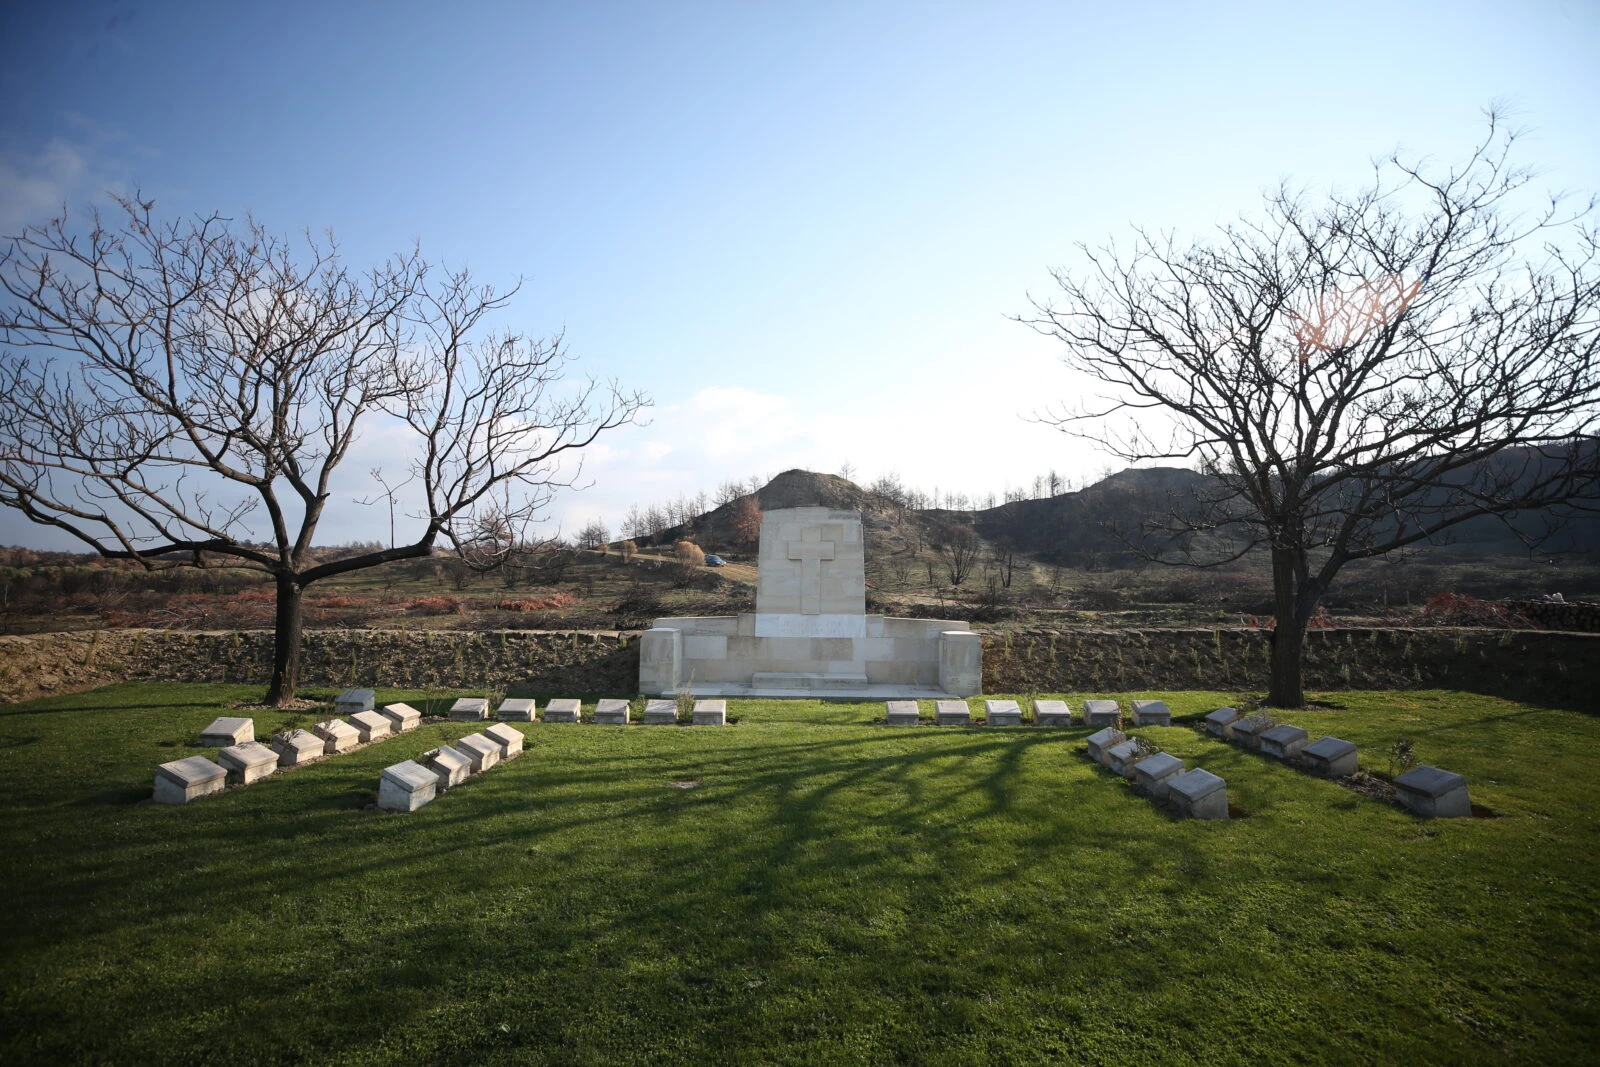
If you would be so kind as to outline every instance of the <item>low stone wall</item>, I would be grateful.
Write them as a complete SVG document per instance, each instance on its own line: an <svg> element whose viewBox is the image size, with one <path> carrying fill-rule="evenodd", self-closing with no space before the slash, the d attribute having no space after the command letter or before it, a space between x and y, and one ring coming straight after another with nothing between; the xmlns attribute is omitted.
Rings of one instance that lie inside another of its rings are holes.
<svg viewBox="0 0 1600 1067"><path fill-rule="evenodd" d="M457 689L510 688L545 693L632 695L638 691L640 636L638 632L318 630L307 632L301 682L309 687L384 686ZM1442 687L1600 707L1600 634L1519 630L1430 628L1312 630L1306 637L1306 685L1312 689ZM1205 689L1261 692L1266 686L1270 632L1238 629L1136 630L984 633L984 692L1034 692ZM273 637L269 631L220 632L105 630L87 632L0 637L0 704L128 680L219 682L266 685Z"/></svg>
<svg viewBox="0 0 1600 1067"><path fill-rule="evenodd" d="M320 630L305 633L301 685L471 689L517 687L545 693L632 695L638 688L638 636L637 632ZM206 632L154 630L104 630L85 632L0 637L0 703L86 689L123 680L265 684L269 679L273 636L270 631Z"/></svg>
<svg viewBox="0 0 1600 1067"><path fill-rule="evenodd" d="M1556 603L1541 601L1511 601L1507 605L1541 628L1572 631L1593 632L1600 631L1600 604L1585 602Z"/></svg>
<svg viewBox="0 0 1600 1067"><path fill-rule="evenodd" d="M1307 631L1305 646L1305 682L1307 689L1451 688L1586 706L1600 701L1600 634L1472 628L1375 628ZM984 634L984 687L986 692L1127 691L1173 689L1266 690L1271 631L1247 629L1163 629L1138 631L1028 631L1012 634Z"/></svg>

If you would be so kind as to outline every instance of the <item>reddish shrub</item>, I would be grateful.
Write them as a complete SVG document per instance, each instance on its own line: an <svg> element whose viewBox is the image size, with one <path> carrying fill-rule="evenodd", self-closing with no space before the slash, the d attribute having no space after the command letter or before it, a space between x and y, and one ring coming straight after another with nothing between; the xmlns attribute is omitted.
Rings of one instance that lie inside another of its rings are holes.
<svg viewBox="0 0 1600 1067"><path fill-rule="evenodd" d="M578 601L573 594L559 592L529 599L509 599L498 601L497 610L509 612L530 612L560 609L572 606Z"/></svg>

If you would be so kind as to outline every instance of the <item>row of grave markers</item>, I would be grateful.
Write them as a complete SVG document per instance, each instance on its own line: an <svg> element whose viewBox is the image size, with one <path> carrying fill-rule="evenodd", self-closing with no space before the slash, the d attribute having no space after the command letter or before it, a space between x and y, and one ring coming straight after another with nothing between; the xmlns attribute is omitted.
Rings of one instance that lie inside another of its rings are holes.
<svg viewBox="0 0 1600 1067"><path fill-rule="evenodd" d="M502 721L561 723L577 724L583 722L581 700L571 698L552 698L541 712L532 698L506 698L495 709L494 717ZM631 706L627 699L607 698L595 703L592 721L599 725L626 725L630 724ZM648 699L641 717L643 725L673 725L679 722L678 704L675 699ZM700 699L693 702L691 725L727 725L726 701L722 699ZM452 721L483 721L491 718L487 697L465 697L456 700L448 713Z"/></svg>
<svg viewBox="0 0 1600 1067"><path fill-rule="evenodd" d="M1285 762L1297 762L1312 774L1326 778L1346 777L1358 771L1358 750L1354 743L1328 735L1311 743L1307 730L1287 723L1270 726L1263 717L1242 715L1233 707L1224 707L1209 713L1204 718L1207 733ZM1464 775L1421 764L1392 779L1397 798L1408 811L1423 817L1465 817L1471 815L1471 804Z"/></svg>
<svg viewBox="0 0 1600 1067"><path fill-rule="evenodd" d="M1075 713L1067 701L1056 699L1035 699L1033 703L1032 718L1035 725L1071 727L1075 721ZM1023 710L1015 699L985 699L985 720L988 726L1019 726L1023 724ZM1117 700L1091 699L1083 702L1082 721L1086 726L1111 726L1116 724L1123 714ZM1137 699L1130 701L1134 725L1171 725L1171 712L1162 700ZM964 700L936 700L933 721L938 726L972 725L970 705ZM916 726L923 720L919 703L913 700L886 700L886 725Z"/></svg>
<svg viewBox="0 0 1600 1067"><path fill-rule="evenodd" d="M278 768L309 763L388 736L416 729L422 714L403 702L373 710L373 690L351 690L343 691L336 702L336 712L347 715L349 720L332 719L313 725L310 730L294 729L273 736L270 746L255 740L253 718L220 716L201 732L201 745L219 749L216 763L199 754L158 766L152 796L157 803L184 804L224 789L227 785L244 786L274 774Z"/></svg>
<svg viewBox="0 0 1600 1067"><path fill-rule="evenodd" d="M380 776L378 808L391 811L413 811L430 802L440 793L462 783L472 776L481 775L499 763L512 761L523 752L525 738L520 731L503 723L495 723L482 731L469 734L448 745L423 754L419 761L407 760L384 769Z"/></svg>
<svg viewBox="0 0 1600 1067"><path fill-rule="evenodd" d="M1137 791L1189 818L1225 820L1229 817L1226 783L1223 778L1201 768L1186 769L1182 759L1162 751L1145 756L1138 742L1131 740L1117 727L1107 726L1087 738L1088 753L1095 762L1122 777L1132 780Z"/></svg>

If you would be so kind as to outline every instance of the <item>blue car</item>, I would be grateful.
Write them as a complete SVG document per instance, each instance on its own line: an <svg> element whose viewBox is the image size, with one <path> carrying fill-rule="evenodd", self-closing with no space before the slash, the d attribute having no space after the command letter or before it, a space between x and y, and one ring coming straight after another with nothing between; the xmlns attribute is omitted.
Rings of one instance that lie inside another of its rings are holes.
<svg viewBox="0 0 1600 1067"><path fill-rule="evenodd" d="M727 563L722 557L712 554L705 555L705 565L711 567L718 567L723 566Z"/></svg>

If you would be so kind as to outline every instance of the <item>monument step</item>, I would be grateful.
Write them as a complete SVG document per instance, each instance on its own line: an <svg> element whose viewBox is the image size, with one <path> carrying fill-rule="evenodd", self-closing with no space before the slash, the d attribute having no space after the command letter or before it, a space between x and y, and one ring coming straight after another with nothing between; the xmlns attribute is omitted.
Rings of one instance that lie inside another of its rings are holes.
<svg viewBox="0 0 1600 1067"><path fill-rule="evenodd" d="M827 690L858 689L868 686L867 675L843 675L812 673L759 672L754 674L751 685L759 689L782 689Z"/></svg>

